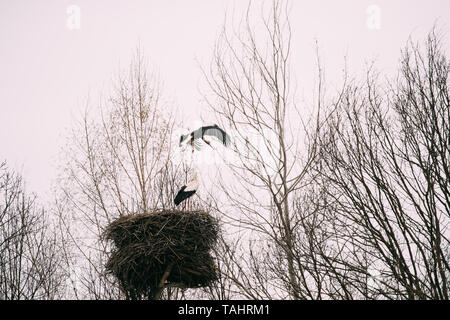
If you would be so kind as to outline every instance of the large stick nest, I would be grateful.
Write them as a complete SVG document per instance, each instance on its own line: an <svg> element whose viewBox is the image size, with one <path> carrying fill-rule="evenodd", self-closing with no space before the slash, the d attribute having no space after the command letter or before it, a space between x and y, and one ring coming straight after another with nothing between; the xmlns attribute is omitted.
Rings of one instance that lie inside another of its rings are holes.
<svg viewBox="0 0 450 320"><path fill-rule="evenodd" d="M118 280L127 297L134 299L145 298L152 298L159 289L161 280L168 270L171 271L164 283L182 287L191 288L207 286L217 278L217 268L210 252L216 242L219 230L218 221L205 212L201 211L160 211L149 213L120 217L107 227L104 234L105 238L112 241L113 247L110 257L105 268L114 275Z"/></svg>

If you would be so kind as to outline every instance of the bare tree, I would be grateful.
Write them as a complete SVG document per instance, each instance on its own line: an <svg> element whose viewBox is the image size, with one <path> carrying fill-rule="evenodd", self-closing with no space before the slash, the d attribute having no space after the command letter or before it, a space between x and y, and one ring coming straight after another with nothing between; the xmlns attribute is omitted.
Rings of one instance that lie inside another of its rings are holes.
<svg viewBox="0 0 450 320"><path fill-rule="evenodd" d="M320 160L315 168L320 177L317 181L323 193L316 203L321 216L333 220L335 235L340 242L332 252L321 254L321 260L331 259L340 269L334 278L347 283L345 293L348 298L427 299L448 299L450 244L449 221L450 203L449 182L450 132L449 63L440 46L439 39L433 30L423 47L411 42L403 52L400 72L396 81L388 86L382 85L376 72L369 69L365 83L355 83L348 86L335 114L329 121L320 143Z"/></svg>
<svg viewBox="0 0 450 320"><path fill-rule="evenodd" d="M6 163L0 163L0 170L0 300L45 299L59 299L65 294L65 282L67 274L62 267L62 257L59 253L60 240L51 228L49 216L43 208L37 204L35 196L26 194L22 178L7 168Z"/></svg>
<svg viewBox="0 0 450 320"><path fill-rule="evenodd" d="M307 299L448 299L449 233L448 227L449 197L448 189L449 139L448 61L440 49L439 42L433 32L429 37L424 53L419 46L411 44L403 53L401 70L397 81L387 86L381 84L375 71L370 69L363 84L344 78L343 89L326 109L322 104L322 77L319 64L318 101L310 118L299 112L291 89L289 61L291 35L286 5L274 1L269 14L262 21L262 34L251 22L251 5L239 28L230 32L226 25L217 43L212 64L204 73L214 98L207 101L224 125L233 132L235 157L218 185L224 198L211 193L212 205L234 236L224 238L217 254L224 280L206 292L211 296L242 297L252 299L276 298Z"/></svg>
<svg viewBox="0 0 450 320"><path fill-rule="evenodd" d="M107 225L120 216L148 212L154 209L172 209L174 194L187 177L188 168L182 163L172 162L173 144L171 140L176 121L170 112L169 104L161 95L161 83L154 73L149 73L139 49L127 72L121 73L116 82L113 92L97 117L86 111L79 125L72 133L65 151L66 163L63 167L60 184L60 194L57 205L60 216L61 228L71 245L67 249L67 262L79 270L73 270L80 275L74 286L77 298L125 298L115 280L105 273L104 267L109 250L108 243L101 238L102 232Z"/></svg>
<svg viewBox="0 0 450 320"><path fill-rule="evenodd" d="M222 261L228 278L242 298L260 299L276 297L298 299L302 298L301 279L298 272L302 267L295 258L295 250L297 222L295 200L308 181L306 177L317 156L316 143L321 122L320 101L309 116L296 105L290 71L291 33L288 15L289 5L275 0L268 13L264 12L265 6L261 6L262 10L259 28L252 20L253 6L249 5L246 15L237 28L229 29L226 24L215 48L214 57L209 70L203 71L214 98L207 98L209 104L224 127L229 128L233 135L235 159L229 163L228 169L233 178L223 177L218 186L225 197L219 200L215 196L217 213L226 218L225 223L241 230L242 242L231 247L224 245L228 261ZM320 99L321 81L320 77L318 95ZM263 30L260 34L254 30Z"/></svg>

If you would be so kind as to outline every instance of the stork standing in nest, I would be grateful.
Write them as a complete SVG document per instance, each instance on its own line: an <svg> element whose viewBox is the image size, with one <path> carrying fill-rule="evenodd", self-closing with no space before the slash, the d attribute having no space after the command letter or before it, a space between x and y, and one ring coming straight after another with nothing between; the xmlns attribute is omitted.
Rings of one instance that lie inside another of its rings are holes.
<svg viewBox="0 0 450 320"><path fill-rule="evenodd" d="M189 198L195 194L199 186L198 178L197 173L194 173L194 176L192 181L181 187L181 188L178 192L174 200L175 205L177 206L182 202L188 199L187 204L188 211L190 207L190 202Z"/></svg>

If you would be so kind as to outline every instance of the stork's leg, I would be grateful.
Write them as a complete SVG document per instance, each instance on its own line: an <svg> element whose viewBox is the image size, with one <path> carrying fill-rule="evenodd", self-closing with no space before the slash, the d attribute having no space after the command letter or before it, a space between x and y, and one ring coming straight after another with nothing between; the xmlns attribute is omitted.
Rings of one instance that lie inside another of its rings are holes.
<svg viewBox="0 0 450 320"><path fill-rule="evenodd" d="M202 138L205 143L209 145L212 149L215 149L211 146L211 142L206 140L203 138Z"/></svg>

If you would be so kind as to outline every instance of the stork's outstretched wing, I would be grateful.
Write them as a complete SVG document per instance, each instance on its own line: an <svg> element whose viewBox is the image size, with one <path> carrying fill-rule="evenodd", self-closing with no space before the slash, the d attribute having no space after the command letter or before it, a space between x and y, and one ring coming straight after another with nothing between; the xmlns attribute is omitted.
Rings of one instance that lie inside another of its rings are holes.
<svg viewBox="0 0 450 320"><path fill-rule="evenodd" d="M215 136L221 142L226 146L229 146L231 142L230 136L223 130L216 125L215 126L207 127L204 132L204 135L213 136Z"/></svg>
<svg viewBox="0 0 450 320"><path fill-rule="evenodd" d="M198 140L195 140L193 141L194 147L197 151L199 151L201 150L201 144Z"/></svg>

